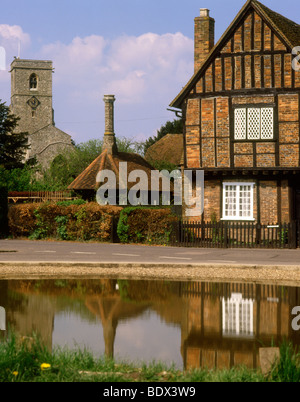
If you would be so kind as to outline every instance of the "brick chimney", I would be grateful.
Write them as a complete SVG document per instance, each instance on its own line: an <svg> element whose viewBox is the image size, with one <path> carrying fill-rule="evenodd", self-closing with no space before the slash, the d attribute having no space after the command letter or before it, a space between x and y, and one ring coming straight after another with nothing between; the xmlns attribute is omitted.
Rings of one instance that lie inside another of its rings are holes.
<svg viewBox="0 0 300 402"><path fill-rule="evenodd" d="M200 11L200 17L195 17L195 44L194 65L194 69L196 73L198 71L207 55L208 55L214 46L215 38L215 20L209 16L209 10L203 7Z"/></svg>
<svg viewBox="0 0 300 402"><path fill-rule="evenodd" d="M115 135L114 130L114 108L115 96L113 95L104 95L105 109L105 130L103 142L103 151L107 150L109 154L116 154L117 152L117 148Z"/></svg>

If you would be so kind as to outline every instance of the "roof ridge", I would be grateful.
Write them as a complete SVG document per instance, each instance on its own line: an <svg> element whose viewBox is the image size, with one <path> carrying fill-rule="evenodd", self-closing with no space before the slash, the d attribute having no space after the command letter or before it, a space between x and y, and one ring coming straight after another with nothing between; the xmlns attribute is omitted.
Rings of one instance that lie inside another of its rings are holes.
<svg viewBox="0 0 300 402"><path fill-rule="evenodd" d="M281 38L291 49L298 45L296 42L300 36L300 25L295 22L268 8L257 0L247 0L247 1L238 13L204 60L198 71L196 71L188 82L170 104L171 107L181 107L180 99L185 96L186 93L198 78L204 68L208 63L210 59L213 55L223 43L236 24L247 12L249 7L252 6L255 11L259 12L264 19L268 22ZM289 32L290 25L293 29Z"/></svg>
<svg viewBox="0 0 300 402"><path fill-rule="evenodd" d="M251 0L252 2L257 4L263 8L267 10L285 20L298 26L300 26L299 24L292 20L277 12L271 9L259 1L257 0Z"/></svg>
<svg viewBox="0 0 300 402"><path fill-rule="evenodd" d="M260 2L256 0L251 0L255 8L257 8L263 15L276 32L277 31L282 37L288 46L292 49L296 44L291 42L292 38L288 37L286 30L291 27L299 31L298 33L300 37L300 25L294 21L271 9L266 6Z"/></svg>

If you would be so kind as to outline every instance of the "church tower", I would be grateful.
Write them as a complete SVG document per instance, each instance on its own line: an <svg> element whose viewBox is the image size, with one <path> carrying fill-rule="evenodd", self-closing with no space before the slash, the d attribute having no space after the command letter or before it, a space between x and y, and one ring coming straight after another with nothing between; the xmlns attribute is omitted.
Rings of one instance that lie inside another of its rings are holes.
<svg viewBox="0 0 300 402"><path fill-rule="evenodd" d="M11 65L11 109L13 114L20 117L19 126L19 131L26 131L31 134L44 127L53 123L52 94L52 78L53 70L52 61L29 60L15 59Z"/></svg>
<svg viewBox="0 0 300 402"><path fill-rule="evenodd" d="M35 158L43 169L47 169L58 155L62 155L73 148L71 137L66 133L55 127L54 120L54 115L52 103L52 84L53 66L52 61L38 60L27 60L15 58L11 64L11 112L20 119L18 123L18 127L16 131L29 133L28 139L30 148L25 159Z"/></svg>

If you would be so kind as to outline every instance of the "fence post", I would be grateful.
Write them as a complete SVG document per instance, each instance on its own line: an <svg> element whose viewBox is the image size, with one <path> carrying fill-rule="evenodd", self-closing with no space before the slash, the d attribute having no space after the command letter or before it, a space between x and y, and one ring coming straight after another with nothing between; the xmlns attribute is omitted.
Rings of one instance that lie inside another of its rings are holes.
<svg viewBox="0 0 300 402"><path fill-rule="evenodd" d="M173 246L177 246L181 244L181 225L182 221L180 220L178 220L172 223L172 230L171 243Z"/></svg>
<svg viewBox="0 0 300 402"><path fill-rule="evenodd" d="M223 247L226 248L228 248L228 223L226 220L224 223L224 243Z"/></svg>
<svg viewBox="0 0 300 402"><path fill-rule="evenodd" d="M256 226L256 244L259 246L261 243L261 225L259 222Z"/></svg>
<svg viewBox="0 0 300 402"><path fill-rule="evenodd" d="M205 245L205 223L203 214L202 213L201 224L201 246Z"/></svg>
<svg viewBox="0 0 300 402"><path fill-rule="evenodd" d="M290 224L289 237L289 248L292 249L296 249L297 247L297 228L296 221L292 221Z"/></svg>
<svg viewBox="0 0 300 402"><path fill-rule="evenodd" d="M177 241L180 246L182 242L183 241L182 236L182 231L183 221L181 220L178 221L177 230Z"/></svg>

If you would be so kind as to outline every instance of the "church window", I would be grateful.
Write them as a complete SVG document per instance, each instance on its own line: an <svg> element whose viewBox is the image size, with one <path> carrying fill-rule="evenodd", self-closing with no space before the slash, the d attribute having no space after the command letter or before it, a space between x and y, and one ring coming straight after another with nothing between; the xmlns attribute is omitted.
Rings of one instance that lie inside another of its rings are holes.
<svg viewBox="0 0 300 402"><path fill-rule="evenodd" d="M30 77L30 89L32 90L37 89L38 82L38 78L36 74L32 74Z"/></svg>

